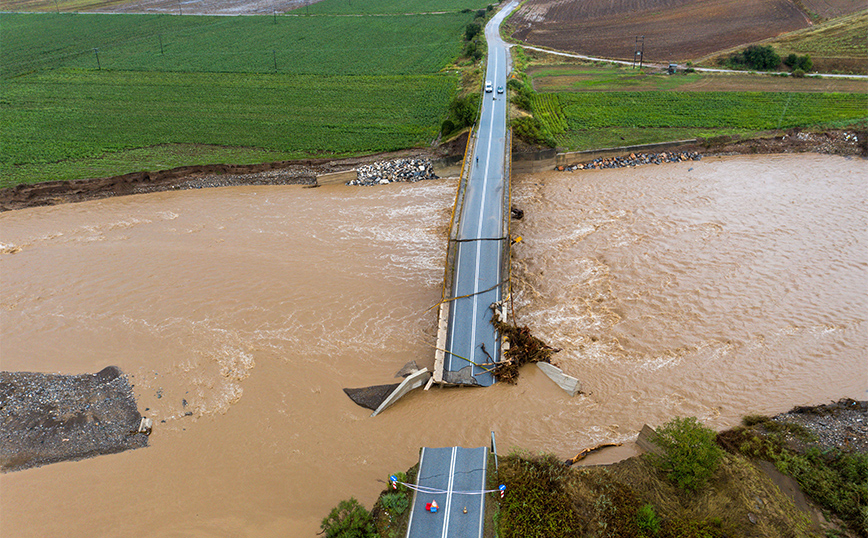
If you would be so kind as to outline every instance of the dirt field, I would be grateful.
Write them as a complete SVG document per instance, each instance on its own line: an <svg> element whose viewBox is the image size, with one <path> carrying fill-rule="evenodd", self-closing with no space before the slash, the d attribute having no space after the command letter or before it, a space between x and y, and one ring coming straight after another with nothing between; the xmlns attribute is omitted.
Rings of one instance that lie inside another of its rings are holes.
<svg viewBox="0 0 868 538"><path fill-rule="evenodd" d="M801 3L804 9L810 13L814 14L826 19L843 16L865 8L865 2L862 0L801 0L796 3Z"/></svg>
<svg viewBox="0 0 868 538"><path fill-rule="evenodd" d="M581 0L530 0L510 20L514 30L513 37L530 44L602 57L633 60L636 50L643 47L636 42L636 36L644 36L644 57L649 62L684 61L694 59L716 51L764 39L809 26L811 20L789 0Z"/></svg>
<svg viewBox="0 0 868 538"><path fill-rule="evenodd" d="M529 68L528 73L531 77L534 89L539 92L566 91L575 91L580 87L582 91L664 91L668 90L687 91L710 91L816 92L868 93L868 84L863 80L831 78L801 78L751 75L738 73L697 73L686 75L666 76L646 69L644 74L637 74L637 70L629 68L613 69L611 79L600 83L600 68L593 66L584 67L580 65L567 65L548 65Z"/></svg>
<svg viewBox="0 0 868 538"><path fill-rule="evenodd" d="M201 15L245 15L283 13L310 3L315 3L319 0L57 0L3 0L0 4L0 10L5 11L36 12L43 11L121 13L131 13Z"/></svg>

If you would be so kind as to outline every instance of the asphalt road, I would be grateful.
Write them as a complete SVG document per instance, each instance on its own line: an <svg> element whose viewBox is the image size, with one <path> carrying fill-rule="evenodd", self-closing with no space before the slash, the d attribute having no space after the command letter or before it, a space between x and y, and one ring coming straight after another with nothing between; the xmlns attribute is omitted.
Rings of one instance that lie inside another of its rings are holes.
<svg viewBox="0 0 868 538"><path fill-rule="evenodd" d="M426 490L435 489L437 493L416 492L410 516L408 538L482 538L484 526L484 495L479 493L485 488L488 449L484 447L471 449L456 447L442 448L422 448L417 486ZM426 506L435 501L439 507L436 512L427 511Z"/></svg>
<svg viewBox="0 0 868 538"><path fill-rule="evenodd" d="M487 24L485 30L489 50L485 81L490 81L494 89L491 93L483 91L481 103L481 118L476 132L477 140L471 162L471 169L459 223L458 237L460 241L455 261L453 296L458 297L468 295L469 297L455 300L450 311L444 368L444 380L455 383L488 386L494 383L493 376L486 370L492 368L473 365L496 362L500 359L500 344L498 336L490 322L491 314L490 305L501 299L501 273L505 231L503 207L507 179L504 174L508 103L506 93L496 93L499 86L506 87L506 78L509 70L508 49L499 35L499 27L504 18L519 4L514 0L501 9Z"/></svg>

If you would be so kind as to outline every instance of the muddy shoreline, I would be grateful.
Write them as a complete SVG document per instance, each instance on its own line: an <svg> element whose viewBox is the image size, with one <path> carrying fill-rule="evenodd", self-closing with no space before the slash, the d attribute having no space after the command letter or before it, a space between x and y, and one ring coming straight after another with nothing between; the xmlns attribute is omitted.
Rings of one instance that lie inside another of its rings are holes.
<svg viewBox="0 0 868 538"><path fill-rule="evenodd" d="M314 159L276 162L251 165L208 165L183 167L160 171L131 173L112 177L66 181L53 181L34 184L26 184L0 189L0 212L42 206L86 201L110 197L166 191L249 185L316 185L316 177L321 174L348 170L360 165L380 160L411 156L416 157L439 158L460 155L466 146L466 134L449 143L432 150L422 149L386 153L343 159ZM868 131L832 130L816 133L796 129L780 133L770 138L744 139L726 136L705 140L671 149L671 151L694 151L706 155L771 154L811 152L847 156L868 157Z"/></svg>

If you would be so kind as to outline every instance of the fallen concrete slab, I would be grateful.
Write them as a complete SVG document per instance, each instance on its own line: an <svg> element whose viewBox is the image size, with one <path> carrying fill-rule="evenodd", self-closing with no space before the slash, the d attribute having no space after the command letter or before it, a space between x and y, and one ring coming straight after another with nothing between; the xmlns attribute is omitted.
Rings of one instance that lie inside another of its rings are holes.
<svg viewBox="0 0 868 538"><path fill-rule="evenodd" d="M420 387L426 383L431 374L426 367L414 373L409 375L380 405L370 417L376 416L409 392Z"/></svg>
<svg viewBox="0 0 868 538"><path fill-rule="evenodd" d="M571 396L574 396L580 392L581 392L581 385L578 379L563 373L561 369L549 363L541 362L536 362L537 366L551 379Z"/></svg>

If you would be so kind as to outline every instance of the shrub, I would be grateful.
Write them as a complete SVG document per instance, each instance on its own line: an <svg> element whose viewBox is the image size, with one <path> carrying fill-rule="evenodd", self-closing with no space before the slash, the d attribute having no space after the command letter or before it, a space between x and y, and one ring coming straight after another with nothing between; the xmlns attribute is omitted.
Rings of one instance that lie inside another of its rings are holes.
<svg viewBox="0 0 868 538"><path fill-rule="evenodd" d="M642 536L649 537L656 536L660 530L660 520L659 520L652 504L644 504L639 510L636 516L637 524Z"/></svg>
<svg viewBox="0 0 868 538"><path fill-rule="evenodd" d="M502 460L497 479L506 485L506 496L500 500L500 513L498 523L498 536L522 538L541 538L545 536L573 536L580 523L578 514L574 511L567 488L567 483L571 474L570 468L564 465L561 460L551 455L530 457L513 454Z"/></svg>
<svg viewBox="0 0 868 538"><path fill-rule="evenodd" d="M801 69L796 69L792 72L792 76L796 78L804 78L806 72Z"/></svg>
<svg viewBox="0 0 868 538"><path fill-rule="evenodd" d="M658 428L654 441L663 451L662 455L648 454L653 464L665 472L670 480L684 491L695 491L704 486L716 469L723 455L723 450L715 443L716 433L702 425L695 417L675 418Z"/></svg>
<svg viewBox="0 0 868 538"><path fill-rule="evenodd" d="M733 54L728 61L735 66L743 66L748 68L762 71L774 69L781 63L781 59L771 46L763 46L751 45L742 52Z"/></svg>
<svg viewBox="0 0 868 538"><path fill-rule="evenodd" d="M456 129L471 125L475 122L478 114L480 97L478 93L471 93L464 97L456 98L450 105L450 109L449 116L453 123Z"/></svg>
<svg viewBox="0 0 868 538"><path fill-rule="evenodd" d="M804 72L808 71L814 66L809 55L801 56L791 53L783 61L784 64L795 72L796 70L800 70Z"/></svg>
<svg viewBox="0 0 868 538"><path fill-rule="evenodd" d="M352 498L340 502L321 523L321 528L327 538L376 538L376 532L371 515L356 499Z"/></svg>
<svg viewBox="0 0 868 538"><path fill-rule="evenodd" d="M447 136L456 130L454 124L451 120L447 119L442 122L441 128L441 132L443 136Z"/></svg>
<svg viewBox="0 0 868 538"><path fill-rule="evenodd" d="M404 513L409 505L409 500L407 495L396 492L383 495L380 501L382 506L388 511L399 515Z"/></svg>
<svg viewBox="0 0 868 538"><path fill-rule="evenodd" d="M514 135L531 144L538 144L554 146L554 142L548 138L543 131L541 122L535 118L530 116L526 116L513 120L512 125Z"/></svg>
<svg viewBox="0 0 868 538"><path fill-rule="evenodd" d="M480 33L481 29L481 25L475 22L471 22L466 26L465 31L465 40L469 41L473 39L476 35Z"/></svg>

